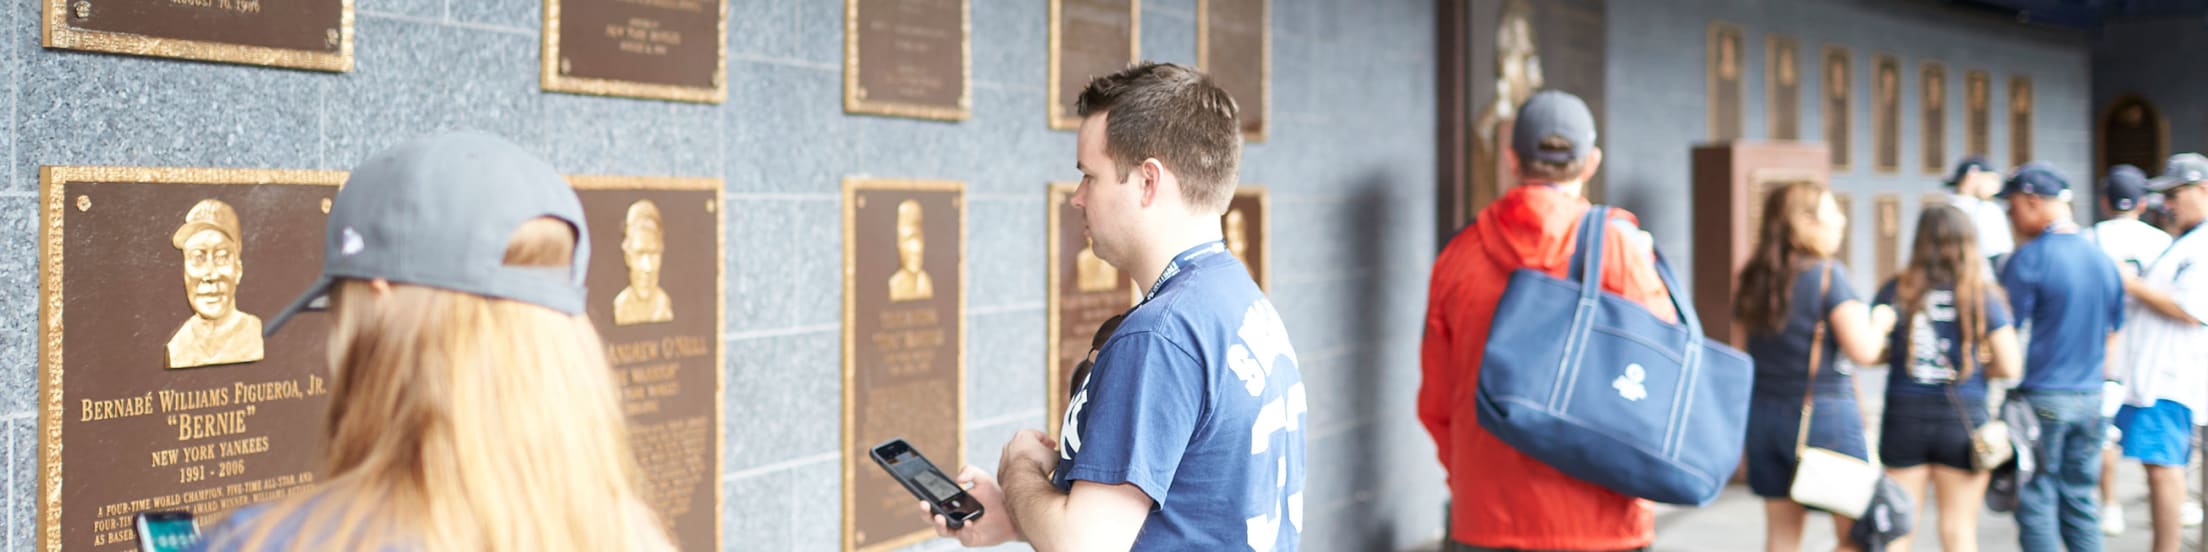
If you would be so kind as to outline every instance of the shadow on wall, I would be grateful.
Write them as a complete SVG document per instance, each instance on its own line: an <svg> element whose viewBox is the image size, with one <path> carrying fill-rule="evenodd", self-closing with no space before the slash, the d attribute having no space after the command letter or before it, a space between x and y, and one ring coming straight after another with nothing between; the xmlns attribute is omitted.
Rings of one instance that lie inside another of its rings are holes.
<svg viewBox="0 0 2208 552"><path fill-rule="evenodd" d="M1386 329L1401 321L1389 319L1390 291L1385 286L1388 274L1379 268L1387 265L1389 226L1398 221L1396 206L1387 195L1390 175L1375 172L1356 179L1345 236L1354 253L1350 260L1356 272L1345 296L1351 306L1347 342L1354 344L1343 368L1357 375L1346 379L1352 388L1335 391L1348 393L1350 411L1365 419L1351 433L1349 459L1354 463L1353 480L1368 483L1350 486L1357 489L1337 526L1350 533L1350 541L1359 550L1396 550L1397 519L1382 510L1402 504L1377 504L1378 495L1386 491L1387 466L1394 465L1390 456L1399 452L1386 439L1381 427L1403 411L1402 405L1387 405L1384 378L1395 371L1386 365ZM1407 373L1416 376L1415 365Z"/></svg>

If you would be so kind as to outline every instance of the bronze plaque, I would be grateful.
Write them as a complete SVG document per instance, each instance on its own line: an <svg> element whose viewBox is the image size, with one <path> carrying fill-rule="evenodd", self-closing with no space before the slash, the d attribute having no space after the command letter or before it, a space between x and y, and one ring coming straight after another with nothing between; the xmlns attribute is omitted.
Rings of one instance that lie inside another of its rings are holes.
<svg viewBox="0 0 2208 552"><path fill-rule="evenodd" d="M1269 129L1270 83L1270 0L1197 0L1197 65L1237 102L1239 121L1245 138L1254 142L1264 142Z"/></svg>
<svg viewBox="0 0 2208 552"><path fill-rule="evenodd" d="M2009 85L2010 146L2011 167L2020 166L2033 160L2032 143L2032 116L2034 100L2032 86L2029 77L2019 75L2011 78Z"/></svg>
<svg viewBox="0 0 2208 552"><path fill-rule="evenodd" d="M1069 202L1078 185L1074 183L1056 183L1049 186L1048 283L1048 324L1046 402L1049 434L1056 438L1071 390L1077 388L1075 368L1088 357L1096 332L1105 321L1128 310L1136 303L1141 293L1130 278L1097 256L1088 237L1083 212Z"/></svg>
<svg viewBox="0 0 2208 552"><path fill-rule="evenodd" d="M549 91L711 103L720 103L726 99L726 0L544 0L540 86Z"/></svg>
<svg viewBox="0 0 2208 552"><path fill-rule="evenodd" d="M1092 79L1114 73L1139 60L1140 0L1050 0L1049 86L1052 94L1048 106L1048 121L1050 128L1062 130L1077 129L1081 120L1075 105L1079 95Z"/></svg>
<svg viewBox="0 0 2208 552"><path fill-rule="evenodd" d="M1798 140L1800 136L1799 124L1800 108L1800 87L1798 42L1793 38L1773 34L1767 38L1767 70L1766 74L1767 92L1767 122L1769 138L1773 140Z"/></svg>
<svg viewBox="0 0 2208 552"><path fill-rule="evenodd" d="M720 550L722 419L724 287L722 254L723 218L720 212L720 179L605 176L572 176L591 234L587 313L604 340L609 364L621 389L631 447L642 478L639 491L668 525L678 550Z"/></svg>
<svg viewBox="0 0 2208 552"><path fill-rule="evenodd" d="M846 112L940 120L966 120L971 114L971 54L969 0L846 0L845 30L844 104Z"/></svg>
<svg viewBox="0 0 2208 552"><path fill-rule="evenodd" d="M1985 71L1968 71L1966 75L1966 154L1978 156L1990 156L1990 78Z"/></svg>
<svg viewBox="0 0 2208 552"><path fill-rule="evenodd" d="M2159 172L2168 154L2168 126L2157 108L2145 99L2135 95L2127 95L2108 107L2104 112L2099 130L2100 160L2097 173L2106 174L2108 169L2119 164L2128 164L2149 172Z"/></svg>
<svg viewBox="0 0 2208 552"><path fill-rule="evenodd" d="M1269 254L1269 193L1264 187L1244 184L1238 186L1226 212L1222 217L1222 228L1225 245L1230 252L1247 266L1255 283L1264 291L1270 291L1268 266Z"/></svg>
<svg viewBox="0 0 2208 552"><path fill-rule="evenodd" d="M1897 173L1900 169L1900 112L1899 95L1901 91L1899 60L1892 55L1876 55L1874 59L1874 108L1873 112L1874 132L1874 169L1881 173Z"/></svg>
<svg viewBox="0 0 2208 552"><path fill-rule="evenodd" d="M40 0L44 7L44 47L340 72L352 69L354 7L353 0Z"/></svg>
<svg viewBox="0 0 2208 552"><path fill-rule="evenodd" d="M1713 22L1708 27L1706 73L1708 121L1711 142L1724 142L1742 139L1743 67L1743 33L1739 26L1723 22Z"/></svg>
<svg viewBox="0 0 2208 552"><path fill-rule="evenodd" d="M1857 220L1853 209L1852 194L1840 191L1832 191L1832 196L1840 211L1850 220ZM1853 265L1851 246L1853 231L1843 232L1842 240L1839 247L1835 254L1834 258L1847 265Z"/></svg>
<svg viewBox="0 0 2208 552"><path fill-rule="evenodd" d="M319 478L327 397L326 315L302 313L279 335L262 338L262 317L275 315L319 278L326 211L344 172L110 167L44 167L41 172L39 534L38 550L136 551L131 516L147 510L191 510L209 527L237 508L308 491Z"/></svg>
<svg viewBox="0 0 2208 552"><path fill-rule="evenodd" d="M1875 211L1874 215L1875 235L1874 284L1881 285L1896 275L1903 259L1899 241L1902 223L1901 196L1895 193L1881 193L1874 196Z"/></svg>
<svg viewBox="0 0 2208 552"><path fill-rule="evenodd" d="M1948 206L1951 200L1948 194L1941 192L1929 192L1920 196L1920 209L1926 209L1937 206Z"/></svg>
<svg viewBox="0 0 2208 552"><path fill-rule="evenodd" d="M844 279L843 464L844 550L891 550L933 537L933 530L915 508L918 500L874 464L869 454L873 446L893 438L902 438L951 474L964 464L965 361L964 300L966 275L964 184L959 182L849 178L844 181Z"/></svg>
<svg viewBox="0 0 2208 552"><path fill-rule="evenodd" d="M1832 158L1833 169L1837 172L1849 171L1851 146L1850 119L1852 115L1850 107L1851 77L1849 52L1840 46L1827 45L1824 50L1823 63L1823 116L1824 138Z"/></svg>
<svg viewBox="0 0 2208 552"><path fill-rule="evenodd" d="M1945 109L1946 93L1946 74L1944 65L1936 61L1925 61L1921 68L1921 80L1922 96L1920 103L1922 120L1920 137L1922 148L1920 166L1927 175L1945 175L1947 158L1945 147L1947 141L1945 133L1946 113Z"/></svg>

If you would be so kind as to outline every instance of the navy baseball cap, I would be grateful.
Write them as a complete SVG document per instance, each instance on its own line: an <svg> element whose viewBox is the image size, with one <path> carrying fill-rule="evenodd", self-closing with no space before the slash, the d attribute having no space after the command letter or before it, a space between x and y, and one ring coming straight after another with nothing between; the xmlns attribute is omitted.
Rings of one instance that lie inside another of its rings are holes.
<svg viewBox="0 0 2208 552"><path fill-rule="evenodd" d="M1521 160L1565 164L1586 158L1592 150L1597 137L1594 119L1588 107L1579 97L1565 92L1551 90L1537 93L1519 106L1513 128L1512 142L1514 151ZM1552 137L1561 138L1571 145L1567 151L1543 151L1538 147L1542 141Z"/></svg>
<svg viewBox="0 0 2208 552"><path fill-rule="evenodd" d="M1950 187L1954 187L1965 177L1974 172L1998 172L1985 158L1978 156L1968 156L1959 161L1944 184Z"/></svg>
<svg viewBox="0 0 2208 552"><path fill-rule="evenodd" d="M2208 181L2208 158L2196 153L2181 153L2172 156L2167 162L2163 175L2150 181L2147 189L2158 194L2189 184Z"/></svg>
<svg viewBox="0 0 2208 552"><path fill-rule="evenodd" d="M523 302L577 315L585 312L584 280L589 259L589 236L578 197L563 177L548 163L502 138L477 132L450 132L404 142L378 153L356 167L333 200L325 231L322 276L303 294L265 326L264 335L272 335L297 312L326 306L326 297L339 279L379 279ZM539 217L555 218L574 227L577 245L569 267L521 267L505 265L504 256L514 230Z"/></svg>
<svg viewBox="0 0 2208 552"><path fill-rule="evenodd" d="M2072 199L2072 192L2067 181L2049 165L2041 162L2032 162L2018 168L2015 174L2008 178L2000 192L1995 195L1999 198L2008 198L2020 193L2068 201Z"/></svg>
<svg viewBox="0 0 2208 552"><path fill-rule="evenodd" d="M2141 205L2141 200L2148 192L2148 181L2143 171L2133 165L2121 164L2112 168L2102 184L2102 193L2110 205L2117 211L2130 211Z"/></svg>

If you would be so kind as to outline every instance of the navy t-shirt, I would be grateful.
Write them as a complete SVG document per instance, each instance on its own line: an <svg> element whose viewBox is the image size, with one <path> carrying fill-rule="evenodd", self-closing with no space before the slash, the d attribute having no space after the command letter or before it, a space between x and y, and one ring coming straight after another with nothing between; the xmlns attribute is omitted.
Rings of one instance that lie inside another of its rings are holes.
<svg viewBox="0 0 2208 552"><path fill-rule="evenodd" d="M1861 300L1847 279L1845 267L1834 261L1826 261L1812 266L1796 275L1784 329L1775 333L1752 328L1748 333L1747 350L1755 365L1754 394L1761 398L1800 400L1808 383L1808 364L1815 326L1820 321L1828 320L1832 311L1843 303ZM1837 342L1828 323L1816 379L1818 395L1847 395L1852 393L1852 379L1835 368ZM1828 269L1831 275L1826 292L1819 296L1820 280Z"/></svg>
<svg viewBox="0 0 2208 552"><path fill-rule="evenodd" d="M1887 345L1889 370L1887 389L1888 395L1945 395L1949 386L1965 367L1964 344L1952 285L1941 285L1924 291L1923 307L1896 324ZM2008 306L1997 293L1987 289L1982 300L1985 333L2013 325L2014 319ZM1956 387L1958 394L1965 397L1980 398L1986 395L1985 365L1982 359L1978 364L1968 366L1972 371L1970 378ZM1888 281L1878 290L1872 304L1893 306L1898 316L1907 310L1896 304L1896 282ZM1974 343L1985 344L1981 335Z"/></svg>
<svg viewBox="0 0 2208 552"><path fill-rule="evenodd" d="M1069 492L1074 480L1137 486L1155 502L1134 546L1138 550L1298 550L1303 520L1307 399L1296 356L1277 311L1256 286L1245 267L1216 240L1179 254L1143 303L1132 310L1102 348L1088 377L1079 383L1065 416L1053 484Z"/></svg>
<svg viewBox="0 0 2208 552"><path fill-rule="evenodd" d="M2025 375L2019 389L2043 391L2096 391L2102 389L2107 335L2122 326L2124 294L2116 267L2101 249L2072 230L2050 230L2018 248L2000 272L2000 282L2007 291L2026 341Z"/></svg>

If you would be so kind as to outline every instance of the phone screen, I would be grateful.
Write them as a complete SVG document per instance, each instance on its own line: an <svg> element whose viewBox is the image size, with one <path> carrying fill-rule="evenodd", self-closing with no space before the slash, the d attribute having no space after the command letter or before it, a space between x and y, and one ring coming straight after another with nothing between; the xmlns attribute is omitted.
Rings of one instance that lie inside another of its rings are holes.
<svg viewBox="0 0 2208 552"><path fill-rule="evenodd" d="M198 539L199 533L196 521L188 516L148 516L139 518L141 543L140 550L147 552L180 552L187 549Z"/></svg>
<svg viewBox="0 0 2208 552"><path fill-rule="evenodd" d="M916 453L906 449L889 460L890 466L901 478L913 481L919 485L933 502L943 502L959 494L962 490Z"/></svg>

